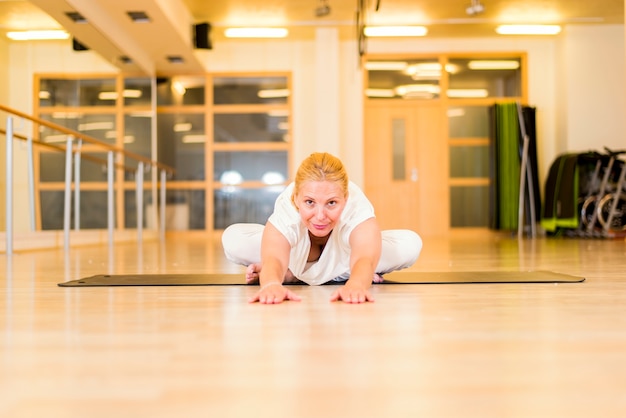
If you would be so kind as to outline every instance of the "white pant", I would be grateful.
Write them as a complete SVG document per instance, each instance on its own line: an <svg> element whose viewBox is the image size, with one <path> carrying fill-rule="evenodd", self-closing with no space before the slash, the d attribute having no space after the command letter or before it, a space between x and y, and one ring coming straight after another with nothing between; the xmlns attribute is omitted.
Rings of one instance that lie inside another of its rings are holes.
<svg viewBox="0 0 626 418"><path fill-rule="evenodd" d="M382 247L381 256L375 273L383 274L409 267L415 263L422 249L422 241L418 234L409 230L386 230L382 233ZM261 263L261 241L264 225L258 224L240 223L231 225L225 229L222 238L222 243L226 257L232 262L246 266ZM340 277L346 279L350 272Z"/></svg>

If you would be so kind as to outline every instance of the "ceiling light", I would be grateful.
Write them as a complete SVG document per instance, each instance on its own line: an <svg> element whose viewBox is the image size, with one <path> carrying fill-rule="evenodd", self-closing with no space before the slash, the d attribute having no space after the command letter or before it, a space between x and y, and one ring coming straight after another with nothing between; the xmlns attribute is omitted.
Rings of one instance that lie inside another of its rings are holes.
<svg viewBox="0 0 626 418"><path fill-rule="evenodd" d="M396 94L403 97L420 97L429 98L439 94L440 92L440 88L438 85L430 84L412 84L410 85L405 85L397 86L395 90Z"/></svg>
<svg viewBox="0 0 626 418"><path fill-rule="evenodd" d="M19 41L42 40L61 40L68 39L70 35L68 32L61 30L44 30L40 31L17 31L7 32L7 37L12 40Z"/></svg>
<svg viewBox="0 0 626 418"><path fill-rule="evenodd" d="M364 28L364 34L368 37L406 37L425 36L428 31L426 27L420 26L369 26Z"/></svg>
<svg viewBox="0 0 626 418"><path fill-rule="evenodd" d="M480 3L480 0L472 0L470 5L466 8L466 13L470 16L474 16L478 14L483 13L485 10L484 4Z"/></svg>
<svg viewBox="0 0 626 418"><path fill-rule="evenodd" d="M172 90L176 93L181 96L185 94L186 92L186 88L181 81L174 81L171 86Z"/></svg>
<svg viewBox="0 0 626 418"><path fill-rule="evenodd" d="M151 22L149 17L145 12L141 11L130 11L126 13L131 19L134 23L147 23Z"/></svg>
<svg viewBox="0 0 626 418"><path fill-rule="evenodd" d="M517 70L520 66L520 62L515 60L474 60L468 62L468 68L472 70Z"/></svg>
<svg viewBox="0 0 626 418"><path fill-rule="evenodd" d="M331 10L327 0L320 0L320 5L314 10L316 18L317 17L322 17L327 16L330 14Z"/></svg>
<svg viewBox="0 0 626 418"><path fill-rule="evenodd" d="M447 96L450 98L484 98L488 97L488 91L485 89L447 89Z"/></svg>
<svg viewBox="0 0 626 418"><path fill-rule="evenodd" d="M98 99L101 100L117 100L118 95L117 92L113 91L107 91L105 92L100 92L98 95Z"/></svg>
<svg viewBox="0 0 626 418"><path fill-rule="evenodd" d="M365 63L365 69L371 71L402 71L406 69L408 65L408 62L398 61L369 61Z"/></svg>
<svg viewBox="0 0 626 418"><path fill-rule="evenodd" d="M182 136L182 142L187 144L200 143L205 143L206 141L206 136L202 134L191 134L187 135Z"/></svg>
<svg viewBox="0 0 626 418"><path fill-rule="evenodd" d="M266 90L259 90L257 94L259 98L265 98L263 99L274 98L281 98L288 97L290 94L289 89L268 89Z"/></svg>
<svg viewBox="0 0 626 418"><path fill-rule="evenodd" d="M88 23L87 19L79 13L75 11L71 11L73 12L66 12L65 15L75 23L80 24L84 24Z"/></svg>
<svg viewBox="0 0 626 418"><path fill-rule="evenodd" d="M191 131L192 127L192 124L190 123L180 122L182 123L176 123L173 128L174 132L187 132Z"/></svg>
<svg viewBox="0 0 626 418"><path fill-rule="evenodd" d="M395 97L395 93L393 89L366 89L366 95L367 97L380 98L391 98Z"/></svg>
<svg viewBox="0 0 626 418"><path fill-rule="evenodd" d="M169 63L176 64L180 64L184 63L184 60L182 56L167 56L166 59L167 59Z"/></svg>
<svg viewBox="0 0 626 418"><path fill-rule="evenodd" d="M112 122L90 122L88 123L84 123L78 124L78 130L81 131L105 130L109 130L114 128L114 123Z"/></svg>
<svg viewBox="0 0 626 418"><path fill-rule="evenodd" d="M227 28L225 31L225 36L228 38L285 38L288 34L288 30L284 28Z"/></svg>
<svg viewBox="0 0 626 418"><path fill-rule="evenodd" d="M424 62L410 65L406 68L405 73L410 76L415 80L420 79L437 79L441 77L442 67L441 63L435 62ZM457 65L448 63L445 66L445 71L451 74L455 74L459 72L459 68Z"/></svg>
<svg viewBox="0 0 626 418"><path fill-rule="evenodd" d="M53 112L52 115L53 119L78 119L82 117L83 115L79 113L75 112Z"/></svg>
<svg viewBox="0 0 626 418"><path fill-rule="evenodd" d="M119 61L123 64L132 64L133 62L133 61L130 57L123 55L119 57Z"/></svg>
<svg viewBox="0 0 626 418"><path fill-rule="evenodd" d="M561 32L561 27L558 25L501 25L496 28L496 33L504 35L555 35Z"/></svg>

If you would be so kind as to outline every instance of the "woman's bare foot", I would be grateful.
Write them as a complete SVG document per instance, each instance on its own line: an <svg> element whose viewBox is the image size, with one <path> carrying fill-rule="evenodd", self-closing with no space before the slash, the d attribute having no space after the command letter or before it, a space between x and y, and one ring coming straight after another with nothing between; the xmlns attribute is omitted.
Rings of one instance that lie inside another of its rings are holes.
<svg viewBox="0 0 626 418"><path fill-rule="evenodd" d="M288 269L285 275L284 283L296 283L301 282L298 278L294 276L292 272Z"/></svg>
<svg viewBox="0 0 626 418"><path fill-rule="evenodd" d="M251 264L247 267L245 276L246 278L246 284L255 284L259 283L259 274L261 270L261 264ZM294 276L292 272L288 269L285 275L284 283L296 283L301 281L298 278Z"/></svg>
<svg viewBox="0 0 626 418"><path fill-rule="evenodd" d="M261 264L251 264L247 267L245 276L246 278L246 284L257 284L259 281L259 273L261 269Z"/></svg>

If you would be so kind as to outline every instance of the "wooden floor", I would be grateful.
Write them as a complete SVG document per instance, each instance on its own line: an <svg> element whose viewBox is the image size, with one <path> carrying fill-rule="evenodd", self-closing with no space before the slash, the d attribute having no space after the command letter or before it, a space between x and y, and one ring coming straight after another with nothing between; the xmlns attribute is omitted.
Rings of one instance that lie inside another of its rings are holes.
<svg viewBox="0 0 626 418"><path fill-rule="evenodd" d="M218 237L180 234L168 236L165 243L152 242L96 247L18 253L10 257L0 253L2 285L0 292L0 417L296 417L626 417L626 241L621 240L528 239L520 242L514 237L464 233L448 240L425 239L423 253L412 271L495 271L546 270L586 277L584 284L489 284L376 286L376 303L356 305L328 302L332 287L295 287L304 300L269 307L245 302L255 288L228 287L59 288L56 283L97 274L243 272L223 259Z"/></svg>

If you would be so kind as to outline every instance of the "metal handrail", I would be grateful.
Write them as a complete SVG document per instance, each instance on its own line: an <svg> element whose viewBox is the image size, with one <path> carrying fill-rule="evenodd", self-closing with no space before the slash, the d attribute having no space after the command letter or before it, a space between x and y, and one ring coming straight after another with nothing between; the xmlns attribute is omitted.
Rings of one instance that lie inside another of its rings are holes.
<svg viewBox="0 0 626 418"><path fill-rule="evenodd" d="M40 146L45 147L61 152L66 153L66 146L58 145L50 143L45 142L34 138L32 138L32 144ZM107 160L103 158L99 158L88 154L81 154L83 159L89 160L93 162L102 164L107 166ZM135 169L131 168L119 163L115 163L114 167L131 173L135 173ZM13 137L19 139L23 141L27 141L30 139L23 135L13 132ZM0 128L0 134L6 135L7 134L6 130ZM73 150L71 151L74 153L77 151Z"/></svg>
<svg viewBox="0 0 626 418"><path fill-rule="evenodd" d="M75 172L74 181L75 228L79 230L80 220L79 216L80 190L80 160L84 158L107 166L107 188L108 212L107 221L109 234L109 244L113 242L114 209L113 204L113 174L116 168L131 172L136 173L137 226L138 240L142 241L143 221L143 180L144 169L155 167L160 173L161 190L159 195L160 207L160 238L164 237L166 182L167 175L176 172L173 168L138 154L130 152L74 130L24 113L0 104L0 110L8 113L6 130L0 128L0 132L6 136L6 180L7 184L6 191L6 254L13 254L13 212L12 203L13 187L12 182L13 160L13 139L25 140L28 145L29 187L31 191L31 227L34 231L34 182L33 145L42 146L65 153L65 180L64 221L65 249L69 250L69 227L71 211L72 155L74 159ZM24 119L67 135L66 146L53 144L19 134L14 132L12 116ZM103 148L107 153L107 160L81 153L82 141ZM137 168L133 169L122 164L114 163L114 154L120 154L138 162ZM74 139L78 140L77 146L73 146Z"/></svg>
<svg viewBox="0 0 626 418"><path fill-rule="evenodd" d="M171 174L175 173L175 169L167 165L135 153L133 153L99 140L88 135L42 119L34 117L19 111L0 104L0 110L31 121L38 124L82 140L89 143L100 146L133 159L166 171L167 173Z"/></svg>

